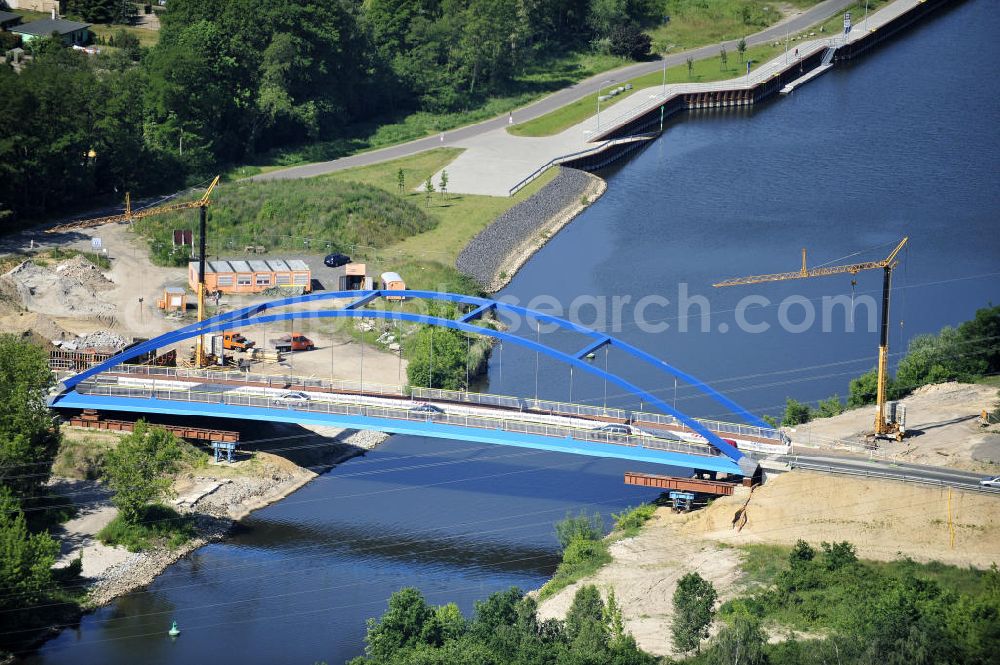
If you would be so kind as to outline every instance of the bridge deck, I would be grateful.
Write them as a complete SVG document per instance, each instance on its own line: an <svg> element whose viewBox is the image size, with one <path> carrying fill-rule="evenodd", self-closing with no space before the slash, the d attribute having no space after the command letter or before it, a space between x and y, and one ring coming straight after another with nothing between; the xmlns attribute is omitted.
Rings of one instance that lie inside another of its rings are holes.
<svg viewBox="0 0 1000 665"><path fill-rule="evenodd" d="M79 409L239 419L375 430L393 433L453 439L591 456L622 459L742 475L738 465L725 456L705 456L636 446L578 440L571 437L560 438L529 433L471 427L428 420L406 420L278 407L246 406L223 403L178 401L151 397L127 397L87 394L71 391L56 398L51 406L55 408Z"/></svg>

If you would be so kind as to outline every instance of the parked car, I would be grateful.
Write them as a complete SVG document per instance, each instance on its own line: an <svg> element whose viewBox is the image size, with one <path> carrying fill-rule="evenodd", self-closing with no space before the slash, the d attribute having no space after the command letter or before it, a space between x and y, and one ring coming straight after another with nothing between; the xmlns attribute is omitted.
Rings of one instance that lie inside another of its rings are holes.
<svg viewBox="0 0 1000 665"><path fill-rule="evenodd" d="M324 263L327 267L331 267L333 268L345 265L351 262L351 258L345 254L339 253L335 253L325 256Z"/></svg>
<svg viewBox="0 0 1000 665"><path fill-rule="evenodd" d="M410 408L410 413L424 414L431 416L444 414L444 410L434 405L426 403L423 403Z"/></svg>
<svg viewBox="0 0 1000 665"><path fill-rule="evenodd" d="M298 391L291 391L282 394L274 399L274 403L278 405L292 406L295 405L304 405L308 403L310 399L309 395Z"/></svg>
<svg viewBox="0 0 1000 665"><path fill-rule="evenodd" d="M633 428L629 425L617 423L610 423L596 428L594 430L612 434L627 435L633 435Z"/></svg>
<svg viewBox="0 0 1000 665"><path fill-rule="evenodd" d="M994 488L995 489L1000 489L1000 476L996 476L983 479L979 482L982 487Z"/></svg>

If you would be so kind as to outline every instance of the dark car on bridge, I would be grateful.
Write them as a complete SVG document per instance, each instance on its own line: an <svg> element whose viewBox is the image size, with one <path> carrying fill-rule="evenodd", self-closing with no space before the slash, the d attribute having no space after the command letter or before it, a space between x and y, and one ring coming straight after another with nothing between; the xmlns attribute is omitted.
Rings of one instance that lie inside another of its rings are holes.
<svg viewBox="0 0 1000 665"><path fill-rule="evenodd" d="M334 268L345 265L351 262L351 257L341 253L328 254L324 259L324 264L328 267Z"/></svg>
<svg viewBox="0 0 1000 665"><path fill-rule="evenodd" d="M627 436L634 434L633 429L630 425L617 423L611 423L595 428L595 431L606 432L604 433L623 435Z"/></svg>
<svg viewBox="0 0 1000 665"><path fill-rule="evenodd" d="M426 416L428 420L432 419L437 416L444 415L444 410L434 405L427 403L421 403L409 409L410 413Z"/></svg>

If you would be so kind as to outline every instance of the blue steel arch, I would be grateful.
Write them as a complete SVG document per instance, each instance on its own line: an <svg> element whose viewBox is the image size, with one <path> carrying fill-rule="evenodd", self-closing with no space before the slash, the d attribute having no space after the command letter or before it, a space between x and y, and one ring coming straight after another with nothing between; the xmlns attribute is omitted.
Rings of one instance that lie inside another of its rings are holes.
<svg viewBox="0 0 1000 665"><path fill-rule="evenodd" d="M744 457L743 453L695 420L674 408L647 391L618 376L582 360L588 352L607 345L622 350L654 367L686 381L717 401L749 419L753 424L767 428L767 424L703 382L632 345L561 318L502 302L458 294L418 291L373 290L328 292L293 297L262 303L212 317L201 322L188 325L137 345L87 370L64 380L63 384L68 390L90 377L146 352L196 336L232 328L299 319L328 318L375 318L406 321L450 328L491 337L536 351L613 383L673 416L701 435L724 454L737 462ZM595 342L573 355L509 333L468 323L491 309L510 312L544 322L591 337ZM453 319L399 311L358 308L376 299L388 296L398 296L476 305L476 309L458 319ZM298 311L264 315L267 310L328 299L353 299L346 307L330 310Z"/></svg>

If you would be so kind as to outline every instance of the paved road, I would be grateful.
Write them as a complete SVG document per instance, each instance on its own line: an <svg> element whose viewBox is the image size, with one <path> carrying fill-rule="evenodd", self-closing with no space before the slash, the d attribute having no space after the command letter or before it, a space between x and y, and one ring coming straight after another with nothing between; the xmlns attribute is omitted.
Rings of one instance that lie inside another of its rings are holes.
<svg viewBox="0 0 1000 665"><path fill-rule="evenodd" d="M790 464L793 468L856 475L867 475L871 477L881 477L909 482L935 484L960 488L980 490L979 482L985 475L950 468L901 463L890 463L838 456L801 455L779 457L775 459ZM994 492L1000 497L1000 490L987 490Z"/></svg>
<svg viewBox="0 0 1000 665"><path fill-rule="evenodd" d="M448 131L443 143L437 135L402 144L354 155L331 161L303 165L253 176L254 180L290 179L315 176L403 157L481 135L507 125L508 117L504 115L490 120ZM663 59L637 64L601 73L546 97L515 112L516 122L522 122L538 117L588 95L593 95L611 79L623 81L652 72L662 71ZM852 0L824 0L798 16L747 37L748 46L752 46L784 39L786 34L792 34L817 23L852 4ZM715 56L719 52L721 44L714 44L666 56L667 67L684 63L688 57L699 59ZM724 42L728 51L735 51L737 41Z"/></svg>

